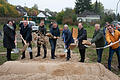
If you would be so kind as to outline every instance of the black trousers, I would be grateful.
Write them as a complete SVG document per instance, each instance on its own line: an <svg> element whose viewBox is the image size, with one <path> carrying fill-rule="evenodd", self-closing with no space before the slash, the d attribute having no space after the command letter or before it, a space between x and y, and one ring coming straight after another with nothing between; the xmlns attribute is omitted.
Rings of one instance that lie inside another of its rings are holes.
<svg viewBox="0 0 120 80"><path fill-rule="evenodd" d="M46 45L44 44L42 44L44 51L44 57L46 57L47 51ZM38 47L38 51L37 55L40 55L41 48L41 44L40 43Z"/></svg>
<svg viewBox="0 0 120 80"><path fill-rule="evenodd" d="M84 62L85 58L85 53L86 49L80 49L79 47L79 50L81 58L80 62Z"/></svg>
<svg viewBox="0 0 120 80"><path fill-rule="evenodd" d="M66 44L66 47L68 51L67 54L67 59L70 58L71 58L70 48L69 50L69 48L70 44Z"/></svg>
<svg viewBox="0 0 120 80"><path fill-rule="evenodd" d="M51 58L54 58L55 56L56 43L58 41L55 39L49 39L51 47Z"/></svg>
<svg viewBox="0 0 120 80"><path fill-rule="evenodd" d="M6 56L8 61L11 60L11 53L12 49L8 49L7 47L7 56Z"/></svg>
<svg viewBox="0 0 120 80"><path fill-rule="evenodd" d="M25 58L25 50L22 54L22 58ZM29 52L30 58L32 58L33 57L32 52ZM32 46L30 42L28 48L29 46L32 50ZM25 45L23 42L23 47Z"/></svg>

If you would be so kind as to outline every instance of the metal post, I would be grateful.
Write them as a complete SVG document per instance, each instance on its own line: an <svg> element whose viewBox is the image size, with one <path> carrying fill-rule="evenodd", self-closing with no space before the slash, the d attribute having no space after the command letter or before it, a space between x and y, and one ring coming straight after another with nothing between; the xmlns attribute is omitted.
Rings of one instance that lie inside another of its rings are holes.
<svg viewBox="0 0 120 80"><path fill-rule="evenodd" d="M116 20L117 22L117 17L118 11L118 7L120 0L119 0L116 7Z"/></svg>

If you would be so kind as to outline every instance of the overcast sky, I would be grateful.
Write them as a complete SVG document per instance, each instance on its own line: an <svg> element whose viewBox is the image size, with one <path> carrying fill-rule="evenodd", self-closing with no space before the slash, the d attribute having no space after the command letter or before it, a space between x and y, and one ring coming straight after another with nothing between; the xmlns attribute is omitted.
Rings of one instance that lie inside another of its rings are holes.
<svg viewBox="0 0 120 80"><path fill-rule="evenodd" d="M18 5L25 6L26 4L27 7L31 7L35 4L37 4L39 9L40 10L44 10L46 8L50 9L52 11L57 11L57 12L61 11L61 10L66 8L67 7L74 8L75 4L75 1L77 0L8 0L8 2L14 5ZM119 0L98 0L98 1L102 2L106 10L107 9L111 9L115 10L116 9L116 5L118 1ZM97 0L92 0L92 4L93 3ZM119 12L120 10L120 3L119 5Z"/></svg>

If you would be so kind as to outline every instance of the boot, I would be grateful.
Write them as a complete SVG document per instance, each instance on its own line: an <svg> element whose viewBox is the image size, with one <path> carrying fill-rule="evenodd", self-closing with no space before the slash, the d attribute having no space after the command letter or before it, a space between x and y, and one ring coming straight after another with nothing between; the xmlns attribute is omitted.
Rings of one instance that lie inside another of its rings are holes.
<svg viewBox="0 0 120 80"><path fill-rule="evenodd" d="M51 59L55 59L55 55L54 51L51 51Z"/></svg>
<svg viewBox="0 0 120 80"><path fill-rule="evenodd" d="M70 50L68 50L67 55L66 61L70 61L69 60L71 57Z"/></svg>
<svg viewBox="0 0 120 80"><path fill-rule="evenodd" d="M55 59L55 57L51 57L51 59Z"/></svg>
<svg viewBox="0 0 120 80"><path fill-rule="evenodd" d="M47 51L45 49L44 54L43 60L44 59L46 58Z"/></svg>
<svg viewBox="0 0 120 80"><path fill-rule="evenodd" d="M7 61L11 61L12 59L11 58L11 54L7 54Z"/></svg>
<svg viewBox="0 0 120 80"><path fill-rule="evenodd" d="M28 53L30 54L30 59L34 59L33 58L32 52Z"/></svg>
<svg viewBox="0 0 120 80"><path fill-rule="evenodd" d="M47 58L46 57L46 55L44 55L43 59Z"/></svg>
<svg viewBox="0 0 120 80"><path fill-rule="evenodd" d="M34 57L39 57L40 55L40 53L36 53L38 54Z"/></svg>
<svg viewBox="0 0 120 80"><path fill-rule="evenodd" d="M22 55L21 59L24 59L25 57L25 52L23 52Z"/></svg>
<svg viewBox="0 0 120 80"><path fill-rule="evenodd" d="M38 52L36 56L34 57L39 57L40 55L40 47L38 47Z"/></svg>
<svg viewBox="0 0 120 80"><path fill-rule="evenodd" d="M82 59L78 62L84 62L84 59Z"/></svg>
<svg viewBox="0 0 120 80"><path fill-rule="evenodd" d="M70 58L66 58L66 61L69 61Z"/></svg>

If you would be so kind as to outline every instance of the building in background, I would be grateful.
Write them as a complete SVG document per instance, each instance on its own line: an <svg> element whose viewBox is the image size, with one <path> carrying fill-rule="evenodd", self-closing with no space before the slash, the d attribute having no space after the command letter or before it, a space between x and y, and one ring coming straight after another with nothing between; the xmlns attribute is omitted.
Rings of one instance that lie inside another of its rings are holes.
<svg viewBox="0 0 120 80"><path fill-rule="evenodd" d="M78 15L77 19L80 23L81 21L84 22L95 22L100 21L100 15L98 15L93 12L92 12L85 10L82 14Z"/></svg>

